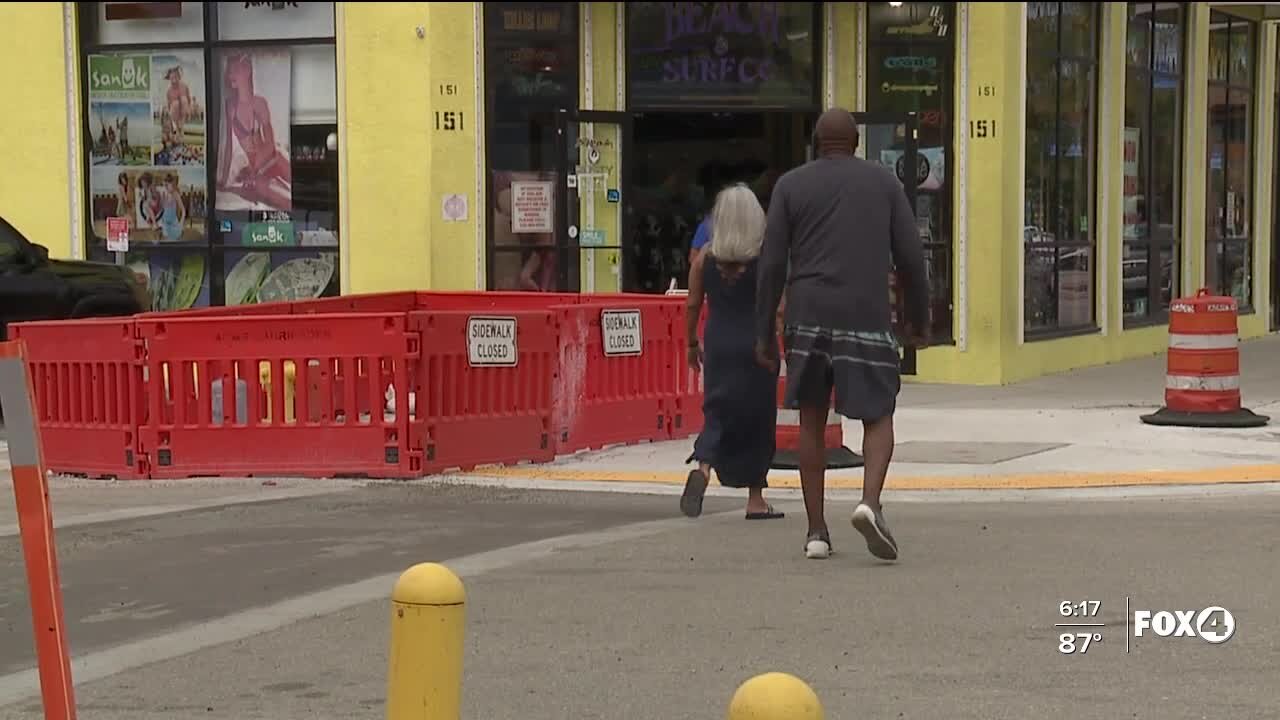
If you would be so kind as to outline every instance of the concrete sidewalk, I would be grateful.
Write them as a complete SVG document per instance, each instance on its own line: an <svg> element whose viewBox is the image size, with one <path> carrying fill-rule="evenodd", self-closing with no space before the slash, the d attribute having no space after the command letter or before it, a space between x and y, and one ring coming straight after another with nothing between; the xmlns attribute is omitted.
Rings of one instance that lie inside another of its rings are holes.
<svg viewBox="0 0 1280 720"><path fill-rule="evenodd" d="M897 446L890 482L895 489L996 489L1272 481L1280 479L1280 336L1242 345L1244 405L1276 420L1261 428L1234 430L1153 427L1143 424L1139 417L1163 406L1164 355L1041 378L1005 387L982 387L905 384L896 417ZM693 439L581 453L547 465L479 469L453 477L531 483L550 481L682 483L688 468L684 464ZM861 470L833 470L827 476L833 488L859 488ZM845 446L860 451L861 425L844 421ZM798 472L776 471L769 480L776 487L798 488Z"/></svg>

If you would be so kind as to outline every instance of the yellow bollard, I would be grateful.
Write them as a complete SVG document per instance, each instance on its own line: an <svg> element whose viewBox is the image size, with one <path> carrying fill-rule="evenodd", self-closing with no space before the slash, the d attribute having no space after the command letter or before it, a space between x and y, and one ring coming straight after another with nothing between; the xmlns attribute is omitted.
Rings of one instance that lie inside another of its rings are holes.
<svg viewBox="0 0 1280 720"><path fill-rule="evenodd" d="M423 563L411 567L402 574L393 589L387 709L387 720L459 720L460 714L463 652L465 629L465 590L459 578L445 566L433 563Z"/></svg>
<svg viewBox="0 0 1280 720"><path fill-rule="evenodd" d="M286 359L284 366L285 383L284 387L285 423L291 425L294 421L294 400L296 381L296 370L294 362ZM259 375L260 385L265 396L265 421L270 422L272 418L271 363L263 360L259 365Z"/></svg>
<svg viewBox="0 0 1280 720"><path fill-rule="evenodd" d="M792 675L776 672L771 672L754 677L743 683L734 694L729 707L727 720L823 720L824 712L818 697L807 683Z"/></svg>

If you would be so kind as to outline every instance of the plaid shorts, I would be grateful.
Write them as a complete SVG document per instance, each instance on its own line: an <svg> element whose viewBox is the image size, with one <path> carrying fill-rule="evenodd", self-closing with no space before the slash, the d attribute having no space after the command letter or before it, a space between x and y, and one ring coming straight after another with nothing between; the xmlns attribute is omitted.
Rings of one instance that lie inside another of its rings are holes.
<svg viewBox="0 0 1280 720"><path fill-rule="evenodd" d="M844 331L810 326L789 326L784 331L786 387L785 402L788 408L827 406L834 390L833 410L848 419L876 420L893 414L896 408L896 398L901 388L899 343L891 332Z"/></svg>

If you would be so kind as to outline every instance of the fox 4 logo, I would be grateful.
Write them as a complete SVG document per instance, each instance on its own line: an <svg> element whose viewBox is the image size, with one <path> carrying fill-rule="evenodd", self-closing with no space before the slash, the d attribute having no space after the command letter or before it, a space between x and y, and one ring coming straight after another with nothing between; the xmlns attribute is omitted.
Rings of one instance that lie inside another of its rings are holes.
<svg viewBox="0 0 1280 720"><path fill-rule="evenodd" d="M1133 615L1133 627L1134 637L1144 637L1148 632L1162 638L1177 637L1197 637L1211 644L1221 644L1227 642L1235 634L1236 624L1233 614L1228 610L1219 606L1210 606L1198 611L1192 610L1164 611L1136 610Z"/></svg>

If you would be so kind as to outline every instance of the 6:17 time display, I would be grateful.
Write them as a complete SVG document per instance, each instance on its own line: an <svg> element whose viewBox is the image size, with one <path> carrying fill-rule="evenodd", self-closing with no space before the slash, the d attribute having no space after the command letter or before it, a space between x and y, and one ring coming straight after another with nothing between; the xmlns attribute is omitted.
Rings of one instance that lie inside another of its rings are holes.
<svg viewBox="0 0 1280 720"><path fill-rule="evenodd" d="M1063 617L1095 617L1098 613L1100 609L1100 601L1083 600L1078 602L1066 601L1061 601L1059 611Z"/></svg>

